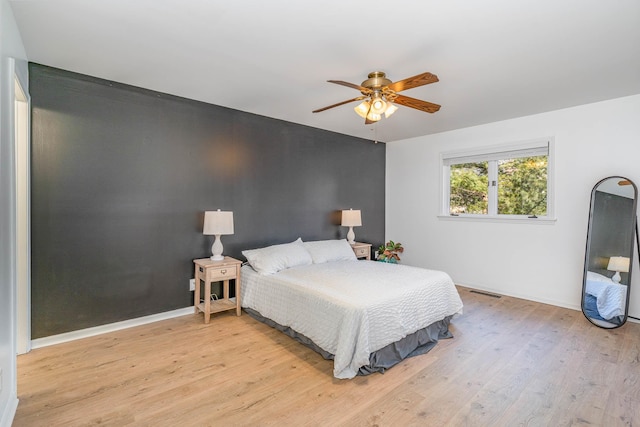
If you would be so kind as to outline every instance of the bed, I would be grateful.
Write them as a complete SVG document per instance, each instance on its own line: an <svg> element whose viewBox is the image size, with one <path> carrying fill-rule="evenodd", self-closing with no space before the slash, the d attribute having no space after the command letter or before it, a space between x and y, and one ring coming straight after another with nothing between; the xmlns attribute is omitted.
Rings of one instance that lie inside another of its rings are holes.
<svg viewBox="0 0 640 427"><path fill-rule="evenodd" d="M585 290L585 310L592 319L607 321L615 324L619 324L620 316L624 316L626 307L627 285L616 283L609 278L593 271L587 271Z"/></svg>
<svg viewBox="0 0 640 427"><path fill-rule="evenodd" d="M241 303L246 312L261 321L286 333L334 362L334 377L344 379L376 372L382 372L405 358L425 353L435 346L439 338L451 338L448 328L451 317L462 312L462 302L450 277L444 272L381 262L357 260L349 244L344 240L305 242L298 240L291 243L243 252L249 263L242 267Z"/></svg>

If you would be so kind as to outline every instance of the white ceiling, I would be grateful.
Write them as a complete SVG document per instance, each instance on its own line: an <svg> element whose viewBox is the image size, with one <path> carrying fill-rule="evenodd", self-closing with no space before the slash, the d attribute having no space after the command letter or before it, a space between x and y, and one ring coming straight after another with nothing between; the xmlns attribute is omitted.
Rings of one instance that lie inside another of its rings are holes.
<svg viewBox="0 0 640 427"><path fill-rule="evenodd" d="M228 0L10 0L30 61L279 119L364 138L391 141L512 118L640 93L640 1L636 0L393 0L326 0L313 2L290 0ZM402 92L406 95L443 105L440 111L432 115L402 106L394 116L367 127L353 111L357 102L315 114L310 111L360 95L356 90L325 82L332 78L360 84L370 71L383 70L393 82L428 70L439 76L440 82Z"/></svg>

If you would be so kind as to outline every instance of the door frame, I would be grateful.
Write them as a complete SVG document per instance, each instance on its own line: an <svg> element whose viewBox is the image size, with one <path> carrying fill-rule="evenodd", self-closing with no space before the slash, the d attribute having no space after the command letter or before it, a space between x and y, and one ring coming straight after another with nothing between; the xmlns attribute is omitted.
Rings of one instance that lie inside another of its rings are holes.
<svg viewBox="0 0 640 427"><path fill-rule="evenodd" d="M16 354L28 353L31 349L31 235L30 176L30 160L31 154L30 141L31 101L28 88L28 66L26 61L20 61L12 60L10 66L13 75L12 96L14 103L13 137L15 161L14 177L15 191L15 234L16 310Z"/></svg>

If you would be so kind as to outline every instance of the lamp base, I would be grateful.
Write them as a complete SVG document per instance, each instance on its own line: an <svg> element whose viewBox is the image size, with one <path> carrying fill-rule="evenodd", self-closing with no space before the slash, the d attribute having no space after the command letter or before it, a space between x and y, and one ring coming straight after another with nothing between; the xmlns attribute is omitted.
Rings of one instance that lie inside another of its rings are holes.
<svg viewBox="0 0 640 427"><path fill-rule="evenodd" d="M355 234L351 225L347 234L347 239L348 243L352 245L355 244Z"/></svg>
<svg viewBox="0 0 640 427"><path fill-rule="evenodd" d="M220 235L215 235L215 239L213 244L212 247L212 256L209 258L213 261L220 261L224 260L224 256L222 254L223 250L223 246L220 237Z"/></svg>
<svg viewBox="0 0 640 427"><path fill-rule="evenodd" d="M619 283L621 279L621 277L620 272L616 271L614 275L611 279L614 283Z"/></svg>

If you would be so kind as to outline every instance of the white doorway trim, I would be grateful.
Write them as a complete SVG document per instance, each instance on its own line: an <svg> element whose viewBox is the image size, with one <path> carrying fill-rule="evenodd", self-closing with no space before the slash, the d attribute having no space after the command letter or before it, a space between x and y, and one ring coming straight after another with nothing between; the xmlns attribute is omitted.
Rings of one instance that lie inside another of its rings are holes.
<svg viewBox="0 0 640 427"><path fill-rule="evenodd" d="M28 88L27 70L21 71L17 61L13 61L14 89L14 130L15 176L15 193L16 201L15 210L16 232L15 236L16 260L16 351L18 355L31 351L31 272L30 199L30 99Z"/></svg>

